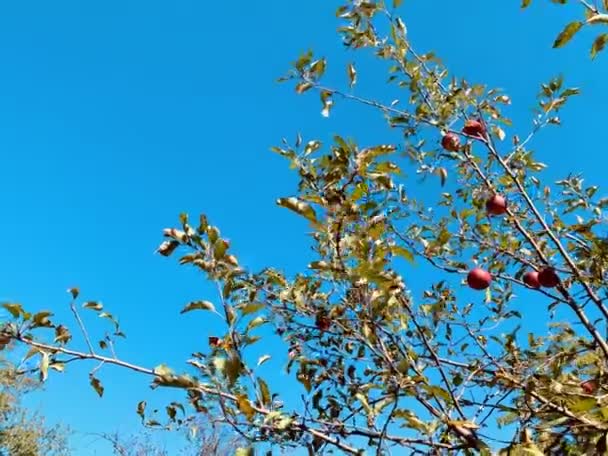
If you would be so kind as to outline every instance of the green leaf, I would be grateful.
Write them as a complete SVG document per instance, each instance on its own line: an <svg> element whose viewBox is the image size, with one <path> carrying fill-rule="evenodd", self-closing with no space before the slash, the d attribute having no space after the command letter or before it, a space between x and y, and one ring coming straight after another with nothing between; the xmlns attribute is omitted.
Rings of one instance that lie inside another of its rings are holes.
<svg viewBox="0 0 608 456"><path fill-rule="evenodd" d="M595 58L597 54L603 50L608 42L608 33L606 33L598 36L594 41L591 50L591 59Z"/></svg>
<svg viewBox="0 0 608 456"><path fill-rule="evenodd" d="M563 46L572 39L572 38L582 27L584 25L583 22L575 21L568 24L557 37L553 45L553 48L559 48Z"/></svg>
<svg viewBox="0 0 608 456"><path fill-rule="evenodd" d="M531 3L532 0L522 0L521 8L524 9L528 7Z"/></svg>
<svg viewBox="0 0 608 456"><path fill-rule="evenodd" d="M276 201L278 205L284 207L293 211L313 222L317 223L316 215L314 210L309 204L302 201L294 197L290 197L288 198L280 198Z"/></svg>
<svg viewBox="0 0 608 456"><path fill-rule="evenodd" d="M93 375L90 375L90 384L100 397L102 397L104 392L104 388L101 383L100 380Z"/></svg>
<svg viewBox="0 0 608 456"><path fill-rule="evenodd" d="M402 4L402 0L393 0L393 8L397 8Z"/></svg>
<svg viewBox="0 0 608 456"><path fill-rule="evenodd" d="M214 312L216 312L215 306L212 303L208 301L195 301L188 304L181 310L180 314L182 314L195 310L206 310Z"/></svg>

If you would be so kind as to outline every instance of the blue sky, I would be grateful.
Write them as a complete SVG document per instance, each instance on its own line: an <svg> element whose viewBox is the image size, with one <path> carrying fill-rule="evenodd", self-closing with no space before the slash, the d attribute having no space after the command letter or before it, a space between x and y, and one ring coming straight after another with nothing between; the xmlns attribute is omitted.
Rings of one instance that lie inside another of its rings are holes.
<svg viewBox="0 0 608 456"><path fill-rule="evenodd" d="M146 365L177 364L205 343L214 328L207 315L179 316L179 309L191 299L214 298L212 289L194 273L152 253L161 239L161 229L174 224L180 212L205 212L230 240L242 263L255 269L270 264L292 273L304 267L310 257L305 236L306 225L273 203L277 197L293 194L296 182L282 158L267 152L283 136L328 139L336 132L365 143L381 143L387 129L367 111L338 104L329 120L320 115L317 97L296 97L291 88L274 82L302 50L313 48L338 69L355 55L345 55L335 33L335 1L295 3L276 0L264 2L171 2L131 0L97 2L32 0L0 3L0 149L2 153L0 205L3 209L0 298L55 311L60 318L68 318L66 287L78 285L85 299L99 299L118 317L129 339L118 347L120 356ZM402 9L411 37L420 49L435 50L456 75L506 89L514 101L509 113L519 125L518 133L527 131L538 84L563 71L569 85L583 87L583 92L562 115L565 126L546 131L535 144L540 158L550 165L549 178L582 171L589 181L602 185L607 161L602 135L606 120L608 53L591 62L587 54L593 36L584 30L567 48L555 51L549 48L559 30L579 10L540 3L522 13L517 2L468 1L465 12L461 2L410 0ZM67 375L52 375L45 392L29 400L53 421L62 420L80 432L137 430L136 404L140 398L153 398L144 378L114 369L103 370L106 396L100 401L87 383L88 366L72 367ZM372 74L376 68L368 59L361 59L357 94L383 96L383 79L366 79L366 64ZM107 446L81 433L74 439L75 455L107 454ZM270 379L279 384L282 374L273 374Z"/></svg>

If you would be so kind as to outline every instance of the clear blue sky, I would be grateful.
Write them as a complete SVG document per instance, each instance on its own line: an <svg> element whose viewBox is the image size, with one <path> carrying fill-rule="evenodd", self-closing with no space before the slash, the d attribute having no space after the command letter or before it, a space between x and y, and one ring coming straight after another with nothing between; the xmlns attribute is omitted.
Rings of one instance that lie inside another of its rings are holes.
<svg viewBox="0 0 608 456"><path fill-rule="evenodd" d="M299 52L312 47L338 65L353 57L344 54L334 30L336 1L288 2L122 0L52 2L34 0L0 3L0 149L2 154L0 203L3 210L0 298L55 311L60 318L68 319L66 287L78 284L86 299L99 299L120 318L128 339L117 348L121 357L152 366L164 362L178 366L214 332L207 315L179 316L179 309L191 299L214 298L213 291L194 273L154 254L163 228L174 224L180 212L206 212L230 239L243 264L255 268L270 264L291 272L304 268L308 258L304 224L274 204L274 199L294 192L296 182L283 160L267 151L284 136L293 138L298 130L307 138L329 138L334 132L353 137L363 143L382 143L385 127L363 111L338 104L329 120L320 117L317 97L296 97L290 88L274 83ZM523 14L516 2L470 2L410 0L402 7L411 37L420 49L435 50L457 75L506 89L515 104L510 113L519 124L518 133L525 133L539 83L563 71L571 85L583 87L583 95L572 101L562 117L566 126L545 132L536 144L539 157L550 165L549 177L559 177L571 171L584 172L590 182L602 184L608 159L602 134L606 124L608 53L591 62L587 56L592 36L585 31L563 50L549 49L557 31L579 11L540 2ZM31 400L53 421L62 420L80 432L138 429L134 407L140 398L165 397L149 391L145 379L112 368L100 375L107 389L101 401L87 384L87 368L73 366L67 375L52 375L45 392ZM75 455L108 454L108 449L93 438L80 435L74 441ZM383 95L382 80L367 80L362 63L358 93ZM269 377L276 385L283 380L280 373Z"/></svg>

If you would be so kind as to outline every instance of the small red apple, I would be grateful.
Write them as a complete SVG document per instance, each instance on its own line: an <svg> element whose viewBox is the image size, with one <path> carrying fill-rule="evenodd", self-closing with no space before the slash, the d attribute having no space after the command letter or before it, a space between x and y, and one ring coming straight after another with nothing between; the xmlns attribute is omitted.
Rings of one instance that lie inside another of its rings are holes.
<svg viewBox="0 0 608 456"><path fill-rule="evenodd" d="M462 130L463 133L467 135L482 138L485 136L485 129L482 123L478 120L467 120Z"/></svg>
<svg viewBox="0 0 608 456"><path fill-rule="evenodd" d="M315 324L318 329L322 331L326 331L330 328L331 324L331 320L326 316L322 315L317 315L316 317Z"/></svg>
<svg viewBox="0 0 608 456"><path fill-rule="evenodd" d="M538 280L541 286L548 288L554 288L559 284L560 280L554 268L550 267L546 267L538 273Z"/></svg>
<svg viewBox="0 0 608 456"><path fill-rule="evenodd" d="M488 214L493 215L501 215L505 213L507 209L507 204L506 200L503 196L495 195L486 201L486 209Z"/></svg>
<svg viewBox="0 0 608 456"><path fill-rule="evenodd" d="M208 339L209 346L212 347L216 348L221 346L221 343L218 337L214 336L209 336Z"/></svg>
<svg viewBox="0 0 608 456"><path fill-rule="evenodd" d="M467 278L467 282L469 286L473 289L478 290L483 290L489 287L492 280L492 277L490 273L480 268L474 268L468 273Z"/></svg>
<svg viewBox="0 0 608 456"><path fill-rule="evenodd" d="M598 386L597 382L594 380L589 380L582 382L580 385L583 390L586 394L592 394L597 390Z"/></svg>
<svg viewBox="0 0 608 456"><path fill-rule="evenodd" d="M452 132L449 132L445 135L444 135L441 141L441 144L443 148L449 151L455 152L459 150L461 145L460 143L460 139L458 135Z"/></svg>
<svg viewBox="0 0 608 456"><path fill-rule="evenodd" d="M539 281L539 273L536 271L527 271L523 276L523 282L529 287L534 289L538 289L542 286L541 285Z"/></svg>

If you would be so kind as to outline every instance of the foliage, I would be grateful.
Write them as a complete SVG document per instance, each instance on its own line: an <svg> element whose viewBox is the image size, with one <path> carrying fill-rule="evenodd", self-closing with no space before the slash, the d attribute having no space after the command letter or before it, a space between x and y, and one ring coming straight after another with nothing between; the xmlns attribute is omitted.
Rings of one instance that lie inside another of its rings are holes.
<svg viewBox="0 0 608 456"><path fill-rule="evenodd" d="M585 0L578 0L583 7L583 19L569 22L558 35L555 40L553 46L555 48L559 48L567 44L582 28L600 25L605 27L608 23L608 1L605 0L592 2L588 2ZM608 42L608 33L601 33L595 36L590 53L592 58L595 58L598 53L603 50ZM531 0L522 0L522 8L526 8L532 3ZM552 0L553 3L565 5L568 0Z"/></svg>
<svg viewBox="0 0 608 456"><path fill-rule="evenodd" d="M47 426L41 417L25 408L22 404L23 395L39 387L39 382L31 378L8 360L2 360L0 368L0 454L10 456L59 456L69 454L66 439L67 435L64 428L57 426Z"/></svg>
<svg viewBox="0 0 608 456"><path fill-rule="evenodd" d="M215 425L211 419L201 419L197 417L196 423L184 428L187 433L187 444L178 453L183 456L233 456L235 452L243 443L242 439L226 428ZM100 436L111 444L114 456L169 456L169 452L154 438L154 434L149 431L128 438L117 433L111 434L103 434Z"/></svg>
<svg viewBox="0 0 608 456"><path fill-rule="evenodd" d="M417 52L394 8L381 2L351 1L337 9L340 36L348 49L371 53L388 66L390 90L398 95L393 103L354 94L362 71L350 63L344 72L348 89L329 87L322 82L329 62L309 52L299 57L283 80L293 84L298 94L318 94L323 115L329 117L337 101L361 104L385 118L389 127L386 142L362 146L340 135L329 142L297 136L293 144L285 140L272 150L285 158L301 179L296 192L276 202L309 223L311 245L317 258L293 278L272 267L256 272L243 269L221 232L203 216L193 221L183 213L178 227L166 229L159 253L197 270L217 286L218 294L185 305L181 313L204 312L223 321L226 329L193 355L182 373L163 365L148 369L119 359L114 349L116 338L124 336L116 318L97 302L84 302L81 307L110 322L112 330L94 344L76 306L80 291L71 288L73 315L87 342L87 350L72 349L68 327L52 322L50 312L29 313L18 304L5 304L15 320L3 328L4 337L28 345L39 359L41 379L71 360L95 360L89 383L102 397L104 388L96 374L103 364L117 365L150 376L153 386L184 389L186 401L167 404L165 420L149 415L145 401L135 407L146 426L184 426L192 413L209 413L247 439L251 446L235 451L239 455L251 454L257 443L306 448L311 455L330 450L359 455L364 449L378 454L485 454L502 447L500 454L604 454L608 435L606 275L608 248L601 231L608 199L598 197L598 186L587 186L579 175L570 175L552 185L542 178L546 165L536 160L531 146L539 130L561 124L559 113L579 89L566 87L561 76L541 85L531 129L521 136L505 114L511 101L508 94L452 76L434 54ZM302 386L302 404L285 407L258 366L271 361L259 341L272 335L284 341L288 373ZM547 306L548 327L541 334L532 334L516 297ZM462 285L474 266L491 272L493 280L485 292L472 292ZM555 286L536 288L525 284L524 272L557 273ZM489 217L485 203L495 195L507 196L505 214ZM581 26L570 25L555 43L561 47ZM442 136L456 136L449 148L441 148ZM431 270L435 281L421 284L422 273ZM406 175L422 177L423 193ZM54 341L46 338L40 328L54 328Z"/></svg>

